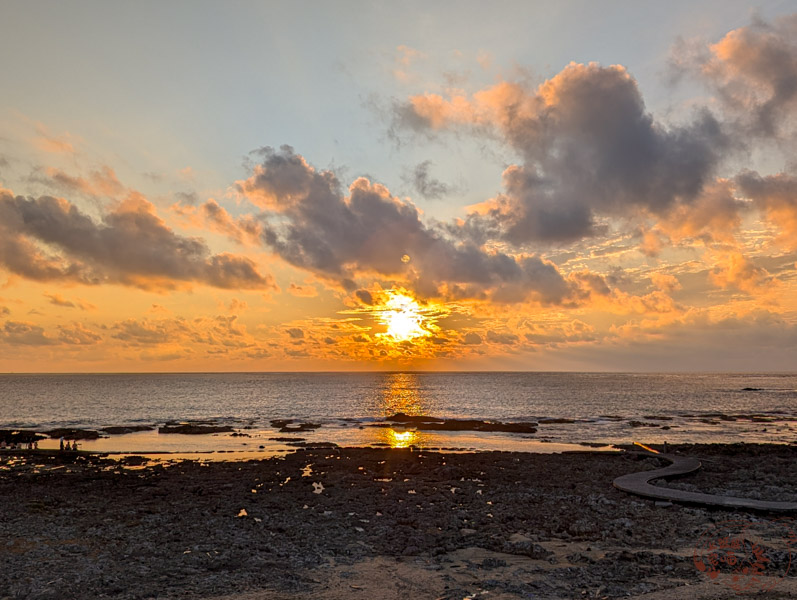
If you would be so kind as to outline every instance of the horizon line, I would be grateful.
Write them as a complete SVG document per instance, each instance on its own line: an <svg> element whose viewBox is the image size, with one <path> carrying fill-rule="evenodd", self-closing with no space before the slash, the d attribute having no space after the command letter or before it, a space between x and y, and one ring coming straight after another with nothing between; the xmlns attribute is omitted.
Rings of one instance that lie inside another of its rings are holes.
<svg viewBox="0 0 797 600"><path fill-rule="evenodd" d="M797 370L788 371L774 370L743 371L739 370L718 371L708 370L669 370L655 371L633 370L522 370L435 370L413 369L378 369L372 370L361 369L357 370L295 370L253 371L249 370L213 371L6 371L0 371L0 376L19 375L222 375L249 374L268 375L291 374L448 374L586 374L673 375L797 375Z"/></svg>

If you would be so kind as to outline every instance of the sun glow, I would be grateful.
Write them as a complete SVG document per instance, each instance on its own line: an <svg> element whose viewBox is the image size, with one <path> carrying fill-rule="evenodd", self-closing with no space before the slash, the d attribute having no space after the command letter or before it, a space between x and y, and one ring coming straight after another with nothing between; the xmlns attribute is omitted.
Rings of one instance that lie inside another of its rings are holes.
<svg viewBox="0 0 797 600"><path fill-rule="evenodd" d="M407 447L413 443L417 437L417 433L413 431L398 432L392 429L388 432L391 438L391 447L398 448L402 448Z"/></svg>
<svg viewBox="0 0 797 600"><path fill-rule="evenodd" d="M430 336L431 332L424 327L426 319L421 308L413 298L400 292L393 292L386 303L379 319L387 328L386 334L395 340L400 342L412 340L416 338Z"/></svg>

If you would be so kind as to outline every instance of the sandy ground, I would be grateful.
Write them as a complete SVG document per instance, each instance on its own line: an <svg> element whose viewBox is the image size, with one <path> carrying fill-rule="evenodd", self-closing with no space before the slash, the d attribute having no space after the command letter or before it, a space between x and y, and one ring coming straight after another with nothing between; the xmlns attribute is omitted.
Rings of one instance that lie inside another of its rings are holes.
<svg viewBox="0 0 797 600"><path fill-rule="evenodd" d="M212 598L220 600L379 598L484 599L551 598L796 598L797 585L787 544L772 542L762 575L742 595L734 592L729 568L712 581L695 567L693 555L703 532L730 518L764 525L774 517L678 505L664 506L615 490L610 481L621 474L660 466L660 461L629 453L574 453L554 455L507 453L450 454L384 449L305 449L281 458L250 462L201 464L187 461L173 466L139 466L90 457L19 453L0 456L0 598ZM673 450L704 459L704 470L666 485L775 500L797 500L797 446L679 446Z"/></svg>

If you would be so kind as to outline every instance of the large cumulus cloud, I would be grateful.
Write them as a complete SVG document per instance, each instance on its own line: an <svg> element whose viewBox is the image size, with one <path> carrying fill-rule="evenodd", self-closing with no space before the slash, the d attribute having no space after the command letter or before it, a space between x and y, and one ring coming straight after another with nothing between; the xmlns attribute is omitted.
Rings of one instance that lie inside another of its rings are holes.
<svg viewBox="0 0 797 600"><path fill-rule="evenodd" d="M627 216L635 211L660 216L676 205L692 203L711 179L728 142L719 122L707 111L700 111L687 125L667 127L655 121L647 111L636 82L622 66L603 67L594 63L586 65L573 63L534 90L517 83L503 82L473 95L445 98L432 94L416 96L396 107L395 117L397 126L425 132L462 126L496 134L505 141L522 157L522 164L509 166L503 174L504 191L497 197L476 207L470 229L483 230L518 245L534 241L567 242L595 234L597 221L600 216Z"/></svg>
<svg viewBox="0 0 797 600"><path fill-rule="evenodd" d="M459 241L449 238L442 229L425 224L417 207L410 202L393 196L386 187L360 177L345 190L333 172L316 170L287 145L277 151L268 147L261 150L262 162L254 167L251 177L237 183L238 190L263 209L263 240L282 258L293 265L337 281L353 290L357 276L393 277L407 283L422 294L470 297L491 297L496 300L517 301L532 298L544 303L555 304L575 301L582 292L579 282L564 277L553 264L532 255L514 256L490 250L471 241Z"/></svg>
<svg viewBox="0 0 797 600"><path fill-rule="evenodd" d="M156 214L153 206L141 196L133 194L97 222L66 200L48 196L33 198L15 196L6 190L0 190L0 266L20 276L39 281L70 281L88 284L115 283L146 288L171 288L180 283L195 282L221 288L240 288L255 289L273 286L271 276L260 274L254 263L247 258L230 254L213 254L202 240L180 236L170 229Z"/></svg>

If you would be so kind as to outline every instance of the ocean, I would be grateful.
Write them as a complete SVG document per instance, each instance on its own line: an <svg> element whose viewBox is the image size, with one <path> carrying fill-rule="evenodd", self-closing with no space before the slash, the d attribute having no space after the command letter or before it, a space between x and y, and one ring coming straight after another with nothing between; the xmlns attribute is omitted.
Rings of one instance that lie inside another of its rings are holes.
<svg viewBox="0 0 797 600"><path fill-rule="evenodd" d="M61 427L92 429L124 425L148 425L156 429L82 442L83 449L126 452L272 451L285 448L287 436L278 434L270 420L283 419L315 423L321 427L294 436L300 442L332 442L342 445L382 445L473 450L553 451L581 444L716 442L761 442L792 443L797 441L797 374L655 374L499 372L467 373L387 372L379 373L216 373L182 374L0 374L0 428L46 430ZM383 419L398 412L448 418L540 423L536 434L412 431L412 427L389 425ZM239 434L189 435L157 434L157 427L168 422L197 422L232 425ZM572 422L544 422L553 418Z"/></svg>

